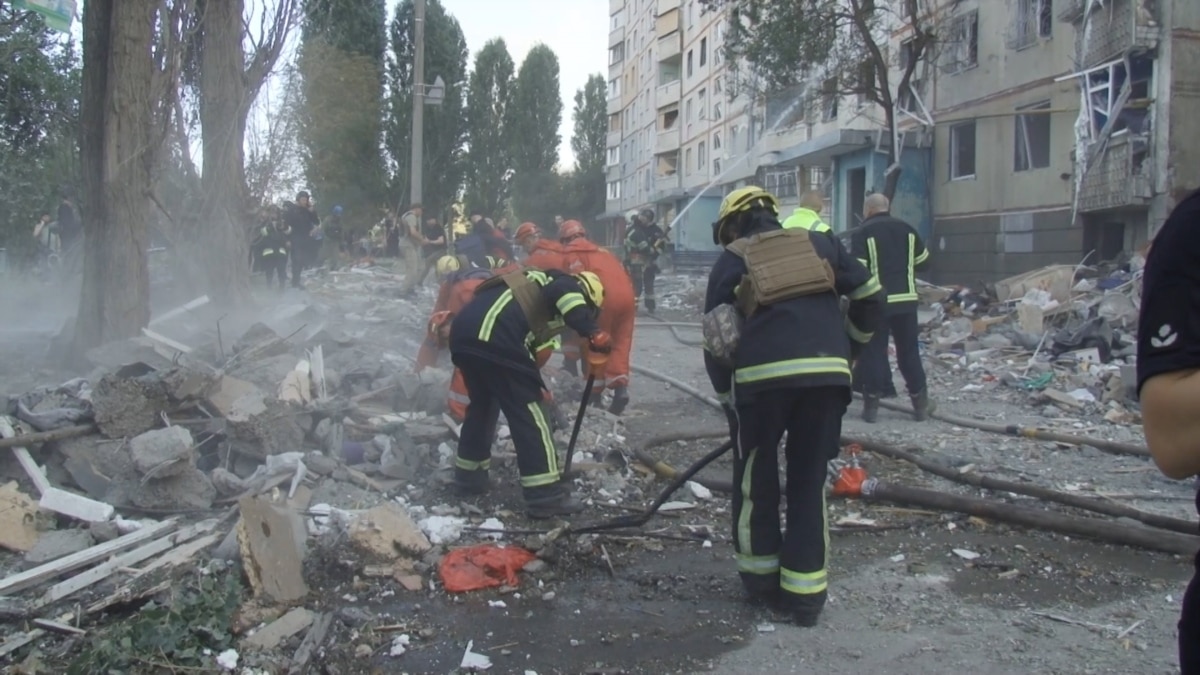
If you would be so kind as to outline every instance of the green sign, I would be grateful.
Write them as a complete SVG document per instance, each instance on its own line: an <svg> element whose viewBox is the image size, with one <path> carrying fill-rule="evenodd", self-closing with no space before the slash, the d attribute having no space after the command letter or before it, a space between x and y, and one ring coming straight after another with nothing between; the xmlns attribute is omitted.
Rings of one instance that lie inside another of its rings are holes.
<svg viewBox="0 0 1200 675"><path fill-rule="evenodd" d="M76 9L76 0L15 0L14 5L17 9L24 9L36 12L42 15L47 26L52 29L62 32L69 32L72 24Z"/></svg>

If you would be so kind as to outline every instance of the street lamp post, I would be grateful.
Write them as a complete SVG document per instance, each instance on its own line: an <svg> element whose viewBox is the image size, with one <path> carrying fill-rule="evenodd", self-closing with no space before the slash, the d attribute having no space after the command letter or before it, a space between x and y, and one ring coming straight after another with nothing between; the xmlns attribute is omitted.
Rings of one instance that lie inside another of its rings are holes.
<svg viewBox="0 0 1200 675"><path fill-rule="evenodd" d="M425 98L424 73L425 23L426 0L414 0L414 43L412 131L410 204L422 202L423 124Z"/></svg>

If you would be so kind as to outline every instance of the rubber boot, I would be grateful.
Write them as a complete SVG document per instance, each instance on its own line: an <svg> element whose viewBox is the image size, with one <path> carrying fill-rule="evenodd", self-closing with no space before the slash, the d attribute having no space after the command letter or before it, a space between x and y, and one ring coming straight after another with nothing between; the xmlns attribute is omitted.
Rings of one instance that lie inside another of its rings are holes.
<svg viewBox="0 0 1200 675"><path fill-rule="evenodd" d="M462 496L477 496L487 493L490 487L489 474L488 470L468 470L456 467L452 485L455 491Z"/></svg>
<svg viewBox="0 0 1200 675"><path fill-rule="evenodd" d="M864 395L863 399L862 420L868 423L876 423L878 416L880 404L880 397L871 395Z"/></svg>
<svg viewBox="0 0 1200 675"><path fill-rule="evenodd" d="M927 421L936 408L936 403L929 398L927 389L910 396L914 413L914 419L917 421Z"/></svg>
<svg viewBox="0 0 1200 675"><path fill-rule="evenodd" d="M621 386L614 389L613 396L608 412L615 415L621 415L630 401L627 387Z"/></svg>
<svg viewBox="0 0 1200 675"><path fill-rule="evenodd" d="M583 510L584 506L571 492L567 486L561 483L557 483L552 485L523 489L523 494L526 507L527 516L532 519L546 519L573 515Z"/></svg>

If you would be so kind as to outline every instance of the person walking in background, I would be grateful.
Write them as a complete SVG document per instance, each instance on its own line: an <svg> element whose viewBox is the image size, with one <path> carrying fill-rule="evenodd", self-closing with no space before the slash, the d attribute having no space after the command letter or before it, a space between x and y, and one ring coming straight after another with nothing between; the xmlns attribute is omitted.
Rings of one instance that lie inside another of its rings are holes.
<svg viewBox="0 0 1200 675"><path fill-rule="evenodd" d="M656 215L654 211L648 208L638 212L631 212L628 216L630 227L625 240L626 263L637 297L644 299L644 305L648 312L652 313L656 311L655 281L659 270L657 262L667 243L666 233L655 224Z"/></svg>
<svg viewBox="0 0 1200 675"><path fill-rule="evenodd" d="M892 373L888 357L888 338L890 333L895 343L898 364L907 386L916 421L925 421L936 406L929 398L927 384L919 349L918 299L914 271L928 261L929 254L917 232L907 223L890 215L890 201L883 194L872 194L866 198L864 206L864 221L851 235L851 253L867 266L886 290L887 300L884 322L874 334L856 365L854 382L861 385L864 402L862 417L868 424L877 421L880 400L892 389Z"/></svg>
<svg viewBox="0 0 1200 675"><path fill-rule="evenodd" d="M422 247L425 241L422 231L422 222L423 208L420 203L413 203L405 213L400 216L399 232L403 239L406 275L401 292L403 296L412 293L425 275L426 271L425 262L422 256Z"/></svg>
<svg viewBox="0 0 1200 675"><path fill-rule="evenodd" d="M301 275L305 267L310 265L314 254L315 241L311 235L320 222L314 210L308 191L299 191L294 203L288 203L284 216L284 221L289 232L291 253L292 288L302 288Z"/></svg>
<svg viewBox="0 0 1200 675"><path fill-rule="evenodd" d="M288 254L288 235L279 219L272 214L268 214L263 223L252 245L256 258L256 267L265 274L267 288L271 287L274 279L278 279L278 286L281 291L286 285Z"/></svg>

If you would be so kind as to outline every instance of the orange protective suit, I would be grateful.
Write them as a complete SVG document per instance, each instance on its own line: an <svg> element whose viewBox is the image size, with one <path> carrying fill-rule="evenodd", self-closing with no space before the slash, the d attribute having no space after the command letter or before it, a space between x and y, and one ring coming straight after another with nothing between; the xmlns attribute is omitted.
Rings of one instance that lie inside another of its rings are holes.
<svg viewBox="0 0 1200 675"><path fill-rule="evenodd" d="M636 312L635 296L632 283L624 266L618 258L606 249L586 239L578 238L562 246L564 267L563 271L573 274L589 270L597 275L604 287L604 300L598 319L598 326L611 335L613 342L604 377L597 377L594 392L605 387L612 388L625 387L629 385L630 359ZM563 350L567 360L579 359L582 347L587 341L576 337L573 345L568 345L565 338Z"/></svg>
<svg viewBox="0 0 1200 675"><path fill-rule="evenodd" d="M525 266L545 270L554 269L566 271L563 256L563 247L558 243L548 239L538 239L532 251L528 253L524 261Z"/></svg>
<svg viewBox="0 0 1200 675"><path fill-rule="evenodd" d="M449 333L449 324L453 317L474 298L476 288L490 277L490 273L484 274L482 270L473 270L465 274L455 274L442 283L434 308L433 316L442 319L441 326L432 326L420 347L416 364L417 372L436 363L445 338ZM453 418L460 423L465 419L466 409L470 401L465 381L459 369L454 368L447 398L448 407Z"/></svg>

